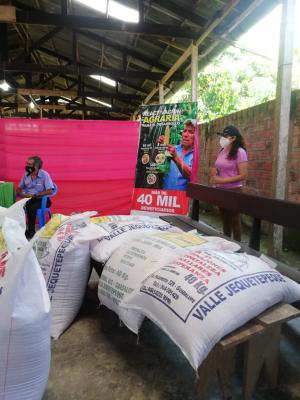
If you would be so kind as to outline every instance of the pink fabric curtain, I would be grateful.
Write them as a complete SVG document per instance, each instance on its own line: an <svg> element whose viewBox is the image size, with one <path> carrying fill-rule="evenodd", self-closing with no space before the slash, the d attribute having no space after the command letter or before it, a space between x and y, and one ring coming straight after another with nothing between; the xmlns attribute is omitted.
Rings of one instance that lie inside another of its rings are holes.
<svg viewBox="0 0 300 400"><path fill-rule="evenodd" d="M53 200L53 211L67 214L80 211L95 210L102 214L128 214L130 209L139 132L139 122L131 121L106 121L44 120L16 119L0 119L0 149L1 153L0 166L0 180L18 182L24 172L25 161L29 155L39 155L44 161L43 169L49 172L53 180L58 186L58 193Z"/></svg>
<svg viewBox="0 0 300 400"><path fill-rule="evenodd" d="M197 124L195 128L194 141L194 147L193 162L190 181L193 182L197 182L198 166L198 159L199 149L198 130L198 126Z"/></svg>

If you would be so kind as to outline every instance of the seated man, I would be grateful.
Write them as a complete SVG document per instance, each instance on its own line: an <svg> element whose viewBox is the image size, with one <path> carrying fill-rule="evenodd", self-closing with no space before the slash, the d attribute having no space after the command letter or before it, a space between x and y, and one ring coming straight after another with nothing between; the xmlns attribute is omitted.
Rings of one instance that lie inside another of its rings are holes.
<svg viewBox="0 0 300 400"><path fill-rule="evenodd" d="M45 171L41 169L43 164L43 162L41 158L37 156L30 156L26 162L25 170L26 172L20 182L16 191L17 195L24 198L31 198L27 202L25 208L27 216L27 229L25 233L26 237L31 240L35 233L35 222L37 209L41 208L42 196L52 194L53 188L53 183L49 174ZM47 207L51 205L50 199L47 199Z"/></svg>

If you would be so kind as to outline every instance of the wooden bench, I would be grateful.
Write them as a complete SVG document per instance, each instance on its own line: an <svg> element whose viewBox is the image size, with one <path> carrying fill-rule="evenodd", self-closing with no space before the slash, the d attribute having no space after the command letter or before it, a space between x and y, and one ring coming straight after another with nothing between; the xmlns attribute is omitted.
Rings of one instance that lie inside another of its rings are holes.
<svg viewBox="0 0 300 400"><path fill-rule="evenodd" d="M277 385L279 358L279 350L281 329L284 323L300 315L300 311L291 305L276 305L245 325L221 340L214 348L198 370L199 377L197 387L199 396L199 400L204 398L208 388L213 378L217 374L224 398L231 398L231 377L235 368L237 346L241 345L244 353L243 378L243 399L250 400L261 371L264 369L268 385L272 388ZM259 249L261 220L266 220L270 222L286 226L300 228L300 218L295 218L295 215L300 215L300 205L292 203L213 188L197 184L189 184L187 193L194 201L191 217L166 215L161 216L162 219L180 228L184 231L195 229L206 235L226 237L207 224L199 220L199 200L226 208L235 210L253 217L254 221L249 247L240 243L241 250L249 254L260 257ZM279 261L274 260L277 264L277 270L295 280L299 281L299 273ZM91 259L91 266L95 268L100 277L104 265Z"/></svg>
<svg viewBox="0 0 300 400"><path fill-rule="evenodd" d="M244 353L243 362L243 400L250 400L260 375L263 370L269 388L273 388L277 387L279 363L280 343L282 324L290 320L300 316L300 311L288 304L277 305L267 310L256 318L235 331L221 340L212 350L199 368L198 371L197 392L200 400L205 399L207 391L215 375L217 375L222 393L224 399L230 399L232 396L231 380L235 369L237 346L242 344Z"/></svg>
<svg viewBox="0 0 300 400"><path fill-rule="evenodd" d="M213 378L217 374L224 398L231 398L231 377L235 368L236 352L238 345L242 345L244 353L243 376L243 399L250 400L261 371L264 369L267 382L270 388L276 388L278 377L280 338L283 323L300 316L300 311L291 305L284 304L272 307L253 320L221 340L214 348L198 370L198 388L199 400L204 398L207 390ZM208 187L198 184L188 184L187 195L194 199L191 217L165 215L160 218L186 231L195 229L206 235L212 236L227 237L210 226L199 220L199 200L250 215L254 218L249 247L240 243L241 249L249 254L260 257L262 255L258 251L260 242L261 220L266 220L273 223L290 227L300 228L300 218L295 218L295 215L300 215L300 205L298 204L219 189ZM277 270L295 280L299 282L299 272L274 259L277 265Z"/></svg>
<svg viewBox="0 0 300 400"><path fill-rule="evenodd" d="M199 184L190 183L188 186L187 195L193 199L193 205L191 217L195 221L199 221L199 201L208 203L230 210L236 211L253 217L253 223L249 246L258 251L260 246L261 226L261 221L264 220L279 225L292 228L300 229L300 204L276 199L257 196L244 193L210 187Z"/></svg>

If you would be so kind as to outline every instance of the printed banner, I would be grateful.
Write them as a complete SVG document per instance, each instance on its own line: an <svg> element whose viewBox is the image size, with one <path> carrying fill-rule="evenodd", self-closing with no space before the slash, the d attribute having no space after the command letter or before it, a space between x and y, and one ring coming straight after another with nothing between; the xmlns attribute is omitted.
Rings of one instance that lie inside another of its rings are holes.
<svg viewBox="0 0 300 400"><path fill-rule="evenodd" d="M168 214L186 214L188 210L188 199L186 192L188 182L194 180L197 168L198 136L196 119L197 111L197 103L186 103L155 105L141 107L141 120L140 137L136 169L132 206L132 210Z"/></svg>

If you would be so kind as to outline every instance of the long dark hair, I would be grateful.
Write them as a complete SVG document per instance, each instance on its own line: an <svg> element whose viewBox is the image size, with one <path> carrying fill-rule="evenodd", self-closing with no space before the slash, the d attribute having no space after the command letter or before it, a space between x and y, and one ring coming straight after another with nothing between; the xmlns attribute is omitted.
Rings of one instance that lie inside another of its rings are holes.
<svg viewBox="0 0 300 400"><path fill-rule="evenodd" d="M237 158L238 149L241 148L242 148L246 151L247 151L246 148L242 135L237 135L234 137L236 137L234 141L232 143L231 148L228 154L228 156L227 158L232 160Z"/></svg>

